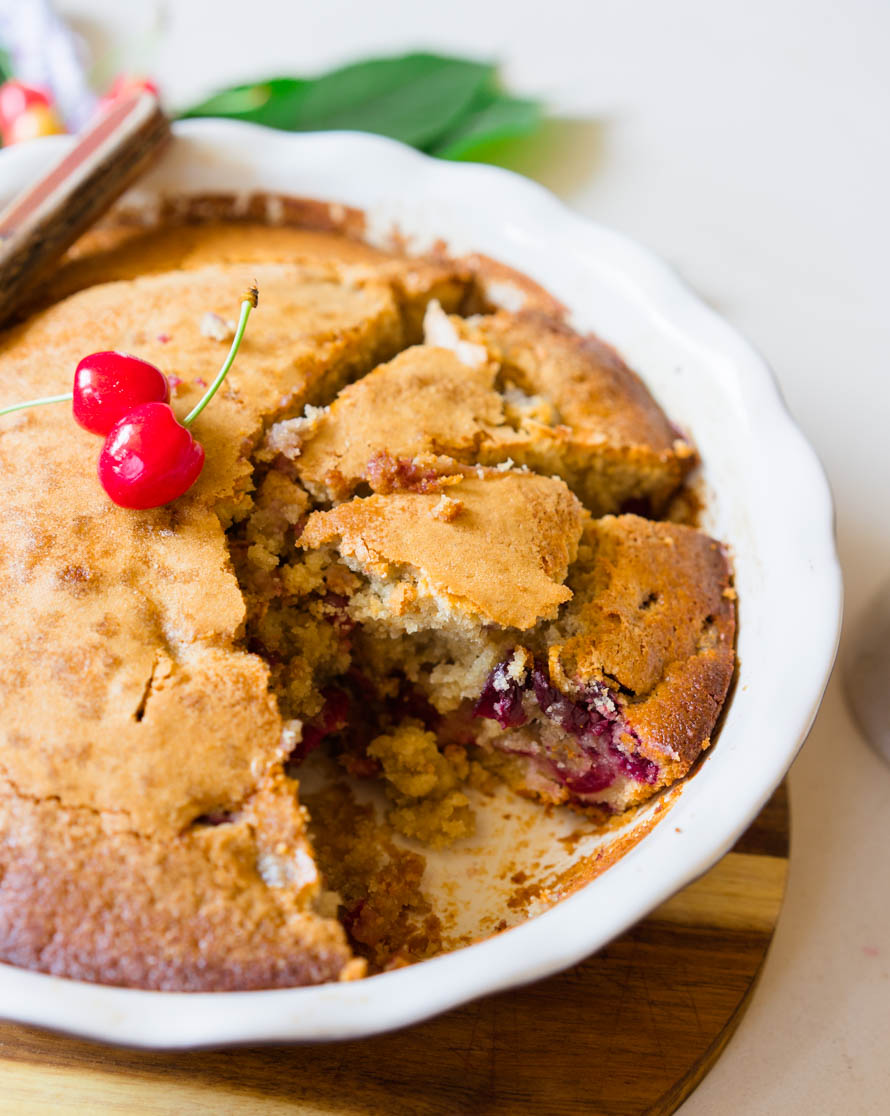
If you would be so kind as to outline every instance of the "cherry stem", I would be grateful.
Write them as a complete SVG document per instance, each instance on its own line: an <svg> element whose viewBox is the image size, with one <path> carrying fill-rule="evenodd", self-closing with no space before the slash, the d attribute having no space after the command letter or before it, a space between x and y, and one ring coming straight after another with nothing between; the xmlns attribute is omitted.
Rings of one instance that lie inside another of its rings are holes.
<svg viewBox="0 0 890 1116"><path fill-rule="evenodd" d="M248 289L244 296L241 306L240 317L230 350L219 372L200 401L188 414L183 421L183 425L187 427L198 417L220 387L233 363L239 348L251 310L256 307L258 300L257 288L255 286Z"/></svg>
<svg viewBox="0 0 890 1116"><path fill-rule="evenodd" d="M62 394L40 398L14 404L0 409L0 417L14 412L33 407L60 402L71 402L74 394L70 392Z"/></svg>

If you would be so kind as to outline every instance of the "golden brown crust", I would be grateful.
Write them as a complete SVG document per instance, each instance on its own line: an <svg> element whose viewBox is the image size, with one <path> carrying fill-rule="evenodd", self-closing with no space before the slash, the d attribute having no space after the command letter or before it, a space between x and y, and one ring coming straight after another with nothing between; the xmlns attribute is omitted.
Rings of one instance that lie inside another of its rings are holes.
<svg viewBox="0 0 890 1116"><path fill-rule="evenodd" d="M423 315L428 301L434 298L450 311L457 311L466 296L472 273L466 266L445 260L401 257L375 249L361 240L337 234L332 224L314 215L329 207L305 202L295 207L282 204L280 223L272 225L263 222L263 209L280 200L258 198L237 221L230 218L236 203L225 199L199 199L180 206L173 220L163 218L158 228L129 224L119 219L82 237L61 267L34 297L37 304L53 303L83 288L120 279L129 279L181 270L197 270L210 266L242 264L252 267L277 263L319 267L335 265L389 284L402 312L406 340L411 343L421 339Z"/></svg>
<svg viewBox="0 0 890 1116"><path fill-rule="evenodd" d="M559 320L534 310L513 314L503 312L469 320L464 328L469 337L491 349L516 386L531 394L542 394L552 401L561 419L592 444L604 442L620 445L646 445L656 452L670 450L678 436L644 385L611 347L592 335L581 336Z"/></svg>
<svg viewBox="0 0 890 1116"><path fill-rule="evenodd" d="M733 646L733 611L731 601L724 594L729 585L729 565L721 545L695 529L626 515L587 522L580 561L569 582L576 596L560 626L570 635L559 647L560 670L568 677L584 679L607 675L632 694L647 695L664 676L667 667L717 643Z"/></svg>
<svg viewBox="0 0 890 1116"><path fill-rule="evenodd" d="M503 423L503 402L493 388L494 372L492 367L469 368L447 349L427 346L411 348L343 390L330 407L320 414L299 437L300 452L293 462L299 478L320 498L346 499L369 475L369 465L383 454L410 459L429 453L446 455L458 461L475 461L487 428Z"/></svg>
<svg viewBox="0 0 890 1116"><path fill-rule="evenodd" d="M311 515L300 540L306 548L337 546L351 564L453 614L452 630L543 629L555 616L551 663L568 677L614 679L630 692L626 720L669 779L685 772L714 723L732 671L732 606L713 597L728 576L724 554L701 535L628 517L590 522L562 480L504 467L507 458L564 478L597 513L639 498L658 511L694 460L645 389L611 349L560 324L558 305L532 284L519 284L527 309L455 325L484 356L469 366L445 349L420 346L371 371L421 337L424 311L433 297L449 312L483 304L482 290L518 277L487 261L407 260L332 233L337 226L360 232L360 215L340 207L254 198L245 201L240 224L217 198L172 209L176 222L147 230L119 224L86 237L41 297L62 300L0 338L0 402L62 391L85 352L111 348L137 352L172 376L177 414L192 407L218 368L244 283L257 279L261 301L228 382L195 426L208 462L194 489L168 508L126 512L109 504L94 475L99 441L48 407L7 417L0 428L0 481L5 527L0 540L0 852L0 959L77 978L152 988L199 990L288 986L355 975L341 926L315 913L319 883L295 786L281 770L296 734L283 726L265 661L244 650L247 603L234 573L224 529L255 509L243 546L267 574L250 606L262 610L287 581L276 581L309 502L294 473L318 496L345 499L366 482L380 494ZM302 454L290 462L254 454L270 424L334 398L330 411L303 421ZM653 581L668 601L639 624L635 602ZM311 223L310 230L263 224L272 217Z"/></svg>
<svg viewBox="0 0 890 1116"><path fill-rule="evenodd" d="M352 958L340 924L307 912L301 895L315 886L316 876L293 791L280 777L261 786L238 819L214 826L202 824L160 841L129 831L119 819L84 808L64 808L56 799L21 798L6 780L0 780L0 956L7 962L77 979L155 989L198 991L280 987L337 980ZM277 885L274 874L278 863L286 864L298 879ZM261 866L273 883L263 879Z"/></svg>
<svg viewBox="0 0 890 1116"><path fill-rule="evenodd" d="M659 785L668 785L686 774L701 752L707 748L730 684L735 666L732 645L703 649L683 662L672 664L667 670L663 679L643 703L628 705L626 718L639 740L641 753L660 764L662 778Z"/></svg>
<svg viewBox="0 0 890 1116"><path fill-rule="evenodd" d="M257 268L262 301L230 382L194 428L207 450L207 466L194 488L173 506L141 513L112 506L95 477L96 439L50 407L4 422L0 435L6 517L0 583L7 606L0 622L0 688L7 774L24 794L60 794L64 803L124 811L137 829L178 828L209 807L237 802L252 786L251 759L266 763L277 754L277 715L266 692L266 668L258 659L231 651L245 613L216 509L236 499L252 477L248 452L266 415L314 393L320 382L344 378L375 363L381 348L397 344L399 318L385 286L350 288L289 266ZM211 378L225 348L199 333L202 312L237 307L244 270L221 268L106 285L77 294L7 336L0 349L0 393L4 399L61 391L85 348L134 350L184 378L175 409L185 410ZM193 732L200 735L202 749L193 752L184 741ZM41 707L55 711L51 720L33 717Z"/></svg>
<svg viewBox="0 0 890 1116"><path fill-rule="evenodd" d="M530 628L541 618L550 616L572 595L562 582L575 556L583 518L579 504L560 480L530 474L493 472L452 478L444 494L461 505L458 515L445 517L433 513L444 493L396 493L352 500L329 511L311 514L299 542L307 549L334 544L342 555L356 560L366 572L390 579L398 570L410 570L426 593L445 599L449 606L503 627Z"/></svg>
<svg viewBox="0 0 890 1116"><path fill-rule="evenodd" d="M491 464L509 455L515 462L562 475L594 514L617 512L633 500L658 515L696 462L694 450L674 429L641 380L608 345L592 335L581 336L557 318L535 309L514 314L503 311L458 324L462 337L484 346L500 368L499 383L502 390L516 389L527 397L543 400L550 410L546 423L519 423L515 432L483 444L480 460Z"/></svg>
<svg viewBox="0 0 890 1116"><path fill-rule="evenodd" d="M508 308L542 312L554 319L563 320L568 312L568 308L538 283L517 269L482 253L472 253L460 258L459 263L472 275L474 282L465 309L466 313L495 311L500 308ZM447 245L440 245L439 258L447 259Z"/></svg>
<svg viewBox="0 0 890 1116"><path fill-rule="evenodd" d="M516 315L501 313L469 323L439 315L427 316L427 345L410 348L357 383L347 386L328 410L305 425L299 436L300 457L294 461L297 472L319 499L345 500L363 482L374 483L369 464L382 453L407 460L425 454L444 455L458 461L492 465L514 462L563 479L596 515L616 511L631 502L660 511L694 463L694 452L675 432L639 380L609 348L594 338L583 338L553 319L532 313Z"/></svg>

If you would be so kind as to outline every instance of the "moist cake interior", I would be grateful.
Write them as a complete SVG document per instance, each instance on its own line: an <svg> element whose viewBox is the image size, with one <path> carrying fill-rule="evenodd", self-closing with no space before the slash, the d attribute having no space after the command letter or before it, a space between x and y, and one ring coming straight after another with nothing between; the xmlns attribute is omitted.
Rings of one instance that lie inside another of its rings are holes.
<svg viewBox="0 0 890 1116"><path fill-rule="evenodd" d="M197 495L168 512L114 514L120 555L103 542L91 494L73 497L69 533L102 552L92 563L67 556L69 605L106 630L92 651L83 642L58 671L94 670L96 693L128 693L109 616L123 609L133 620L124 644L147 680L131 729L150 742L144 767L135 743L127 766L93 753L89 725L105 714L87 708L61 723L59 747L71 739L80 773L22 760L29 738L11 719L0 764L0 847L11 850L20 832L32 833L33 860L0 862L0 958L89 980L176 989L271 987L347 978L432 956L442 947L439 922L423 890L424 848L443 848L474 834L476 802L505 783L518 794L605 822L684 777L709 742L733 672L734 596L724 547L682 521L695 450L611 347L569 329L551 298L516 276L525 306L508 312L489 302L485 262L393 257L331 232L269 227L255 220L100 230L84 241L40 296L52 307L8 341L8 369L31 368L31 348L68 353L70 323L88 314L104 344L134 347L173 376L175 405L187 408L231 332L222 296L246 268L257 271L261 303L238 366L204 435L209 465ZM100 902L76 930L78 891L56 886L73 864ZM115 343L115 318L133 297L158 317ZM335 776L326 790L297 795L304 763L323 755ZM195 564L222 578L213 617L201 619L202 589L188 582ZM385 818L355 800L345 780L372 780L386 791ZM35 906L41 872L52 914L23 923L15 910ZM156 907L114 900L150 878ZM137 806L134 795L165 780L166 796ZM119 940L96 942L107 910ZM141 602L157 593L167 602L160 618ZM128 805L126 825L108 827L121 800ZM202 757L188 764L188 738ZM107 880L90 866L105 858Z"/></svg>

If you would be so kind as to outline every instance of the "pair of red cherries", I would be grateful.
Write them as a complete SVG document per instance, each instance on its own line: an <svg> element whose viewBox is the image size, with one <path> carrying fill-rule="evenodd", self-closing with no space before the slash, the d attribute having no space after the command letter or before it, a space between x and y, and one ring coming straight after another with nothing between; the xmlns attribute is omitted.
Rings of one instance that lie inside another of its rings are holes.
<svg viewBox="0 0 890 1116"><path fill-rule="evenodd" d="M114 503L128 509L146 509L165 505L186 493L201 474L205 457L203 446L192 437L189 428L222 384L236 356L251 309L257 305L258 291L254 285L243 295L240 317L231 348L216 378L198 403L181 422L170 407L170 386L167 378L156 366L137 357L114 351L101 351L81 359L76 368L72 393L35 400L0 409L0 415L47 403L71 401L75 420L85 429L105 438L98 462L98 476L104 490Z"/></svg>
<svg viewBox="0 0 890 1116"><path fill-rule="evenodd" d="M203 447L194 438L185 424L179 421L170 406L170 387L166 376L154 365L137 357L113 351L102 351L83 358L75 370L72 403L74 419L86 430L106 438L98 460L98 479L113 502L125 508L144 509L163 505L183 495L196 481L202 470L205 457Z"/></svg>

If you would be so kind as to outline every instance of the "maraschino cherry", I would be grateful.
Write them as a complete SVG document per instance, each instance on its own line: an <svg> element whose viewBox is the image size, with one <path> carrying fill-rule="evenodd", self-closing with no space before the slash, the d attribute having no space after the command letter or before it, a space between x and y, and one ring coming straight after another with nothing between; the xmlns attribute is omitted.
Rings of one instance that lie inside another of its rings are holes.
<svg viewBox="0 0 890 1116"><path fill-rule="evenodd" d="M199 402L180 424L169 403L170 392L168 379L155 366L137 357L112 351L98 352L82 359L76 367L73 392L23 402L0 409L0 416L30 407L70 400L76 421L88 431L107 436L98 463L99 480L113 502L125 508L142 509L161 506L181 496L192 486L203 468L204 450L188 430L215 394L225 378L237 354L251 310L257 305L258 293L254 285L243 296L239 321L228 355L214 381Z"/></svg>
<svg viewBox="0 0 890 1116"><path fill-rule="evenodd" d="M103 436L107 435L116 422L137 405L153 401L170 402L170 386L166 377L156 366L135 356L114 351L101 351L83 358L76 367L72 392L26 401L0 409L0 416L20 410L51 403L71 401L74 419L86 430Z"/></svg>
<svg viewBox="0 0 890 1116"><path fill-rule="evenodd" d="M140 404L154 402L169 403L170 387L166 377L156 366L135 356L113 351L102 351L83 358L77 365L74 378L72 411L75 419L84 429L105 436L119 420Z"/></svg>
<svg viewBox="0 0 890 1116"><path fill-rule="evenodd" d="M135 406L115 424L106 439L99 458L98 469L99 480L111 500L120 506L132 509L144 509L161 506L184 494L196 480L202 470L205 456L203 448L177 419L171 407L165 402L154 401Z"/></svg>

